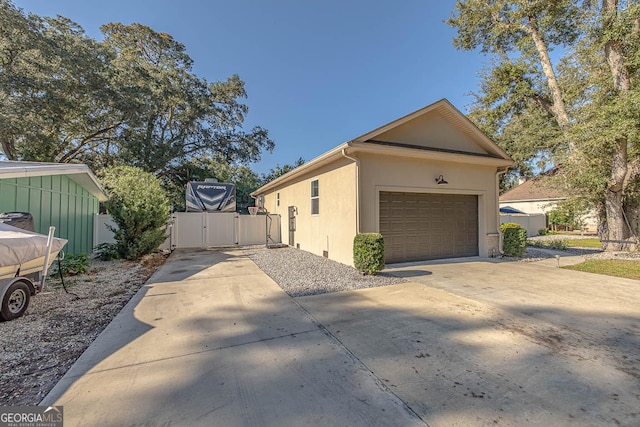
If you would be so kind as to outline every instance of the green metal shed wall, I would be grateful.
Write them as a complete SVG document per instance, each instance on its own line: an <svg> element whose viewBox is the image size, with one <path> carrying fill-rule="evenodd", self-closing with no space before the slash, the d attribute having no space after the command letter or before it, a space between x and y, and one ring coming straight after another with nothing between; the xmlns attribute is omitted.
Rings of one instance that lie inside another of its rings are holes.
<svg viewBox="0 0 640 427"><path fill-rule="evenodd" d="M99 205L98 199L66 175L21 178L0 179L0 212L9 212L13 211L28 212L33 214L36 232L47 234L50 224L56 227L55 236L70 240L64 250L70 254L91 253L93 246L93 224L94 214L98 213Z"/></svg>

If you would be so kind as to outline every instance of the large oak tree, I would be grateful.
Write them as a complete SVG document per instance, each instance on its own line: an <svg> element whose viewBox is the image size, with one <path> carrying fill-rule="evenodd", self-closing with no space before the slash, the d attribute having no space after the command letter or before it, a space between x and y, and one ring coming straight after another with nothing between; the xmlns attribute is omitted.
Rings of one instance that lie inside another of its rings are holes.
<svg viewBox="0 0 640 427"><path fill-rule="evenodd" d="M135 114L123 125L118 147L118 160L138 166L147 171L163 174L170 174L178 170L180 165L192 158L208 155L231 162L249 162L259 160L262 150L271 150L274 145L265 129L257 126L247 132L242 127L249 108L240 101L246 97L243 81L235 74L226 80L210 83L194 74L192 70L192 61L186 52L185 46L173 39L169 34L156 32L150 28L140 24L108 24L101 27L105 38L104 43L116 53L112 63L114 74L114 84L135 108Z"/></svg>
<svg viewBox="0 0 640 427"><path fill-rule="evenodd" d="M245 131L244 122L249 109L243 101L247 96L243 82L236 74L222 81L210 82L196 75L185 46L165 33L159 33L144 25L111 23L101 27L105 39L99 42L86 36L81 27L63 17L47 18L25 13L6 0L0 0L0 139L2 154L9 159L57 162L84 162L96 169L114 165L134 165L173 184L184 180L185 165L195 158L212 157L226 162L243 164L259 160L261 153L275 147L266 130L258 126Z"/></svg>
<svg viewBox="0 0 640 427"><path fill-rule="evenodd" d="M26 15L7 1L0 1L0 140L2 151L8 159L65 162L81 159L113 136L113 132L123 121L118 94L111 88L108 67L110 52L101 44L87 37L79 26L63 17L43 18L32 14Z"/></svg>
<svg viewBox="0 0 640 427"><path fill-rule="evenodd" d="M618 250L627 247L625 241L638 230L632 225L638 200L636 188L640 169L638 153L639 102L638 89L638 29L639 8L636 1L603 0L578 2L566 0L459 0L448 23L458 30L453 44L462 49L478 49L493 56L493 65L483 73L483 80L471 116L506 149L512 154L523 174L530 173L537 161L560 165L565 184L574 189L576 194L601 208L602 234L607 249Z"/></svg>

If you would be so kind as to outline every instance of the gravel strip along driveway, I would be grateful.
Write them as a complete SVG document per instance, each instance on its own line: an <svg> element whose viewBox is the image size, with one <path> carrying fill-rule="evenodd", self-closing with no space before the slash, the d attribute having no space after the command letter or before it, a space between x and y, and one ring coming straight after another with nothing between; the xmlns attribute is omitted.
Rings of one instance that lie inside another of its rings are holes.
<svg viewBox="0 0 640 427"><path fill-rule="evenodd" d="M290 248L269 249L263 248L248 251L247 255L266 273L292 297L304 296L391 285L406 282L405 280L383 272L375 276L363 275L354 268L310 253L302 250Z"/></svg>
<svg viewBox="0 0 640 427"><path fill-rule="evenodd" d="M383 272L375 276L363 275L354 268L310 253L306 251L287 247L276 249L267 249L263 247L254 247L246 252L251 259L292 297L297 297L384 286L407 282L407 280ZM553 251L531 247L527 247L525 255L521 258L501 256L500 260L508 262L535 262L554 257L556 253L564 253L568 255L581 255L586 259L640 259L640 253L618 252L605 252L595 249L589 249L571 248L565 251ZM575 238L592 238L593 236L578 236L554 235L532 238L536 240L545 240Z"/></svg>

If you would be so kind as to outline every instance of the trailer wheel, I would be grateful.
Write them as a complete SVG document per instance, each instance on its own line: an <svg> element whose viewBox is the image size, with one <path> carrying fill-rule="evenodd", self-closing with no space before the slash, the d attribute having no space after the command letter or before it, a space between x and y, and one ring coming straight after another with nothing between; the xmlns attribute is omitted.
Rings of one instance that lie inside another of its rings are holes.
<svg viewBox="0 0 640 427"><path fill-rule="evenodd" d="M27 284L19 280L14 283L8 288L3 297L0 309L0 317L7 321L15 319L23 315L28 307L30 299L30 290Z"/></svg>

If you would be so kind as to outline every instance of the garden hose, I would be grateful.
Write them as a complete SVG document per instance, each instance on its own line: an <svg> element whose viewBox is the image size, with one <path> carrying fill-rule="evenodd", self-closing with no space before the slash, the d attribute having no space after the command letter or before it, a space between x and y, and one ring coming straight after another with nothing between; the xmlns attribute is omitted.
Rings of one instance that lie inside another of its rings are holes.
<svg viewBox="0 0 640 427"><path fill-rule="evenodd" d="M76 294L72 292L71 291L70 293L66 287L63 277L62 269L61 265L61 261L64 257L64 255L63 254L61 258L62 251L60 251L57 256L58 268L59 275L62 285L63 288L66 293L74 296L79 299L80 297Z"/></svg>

